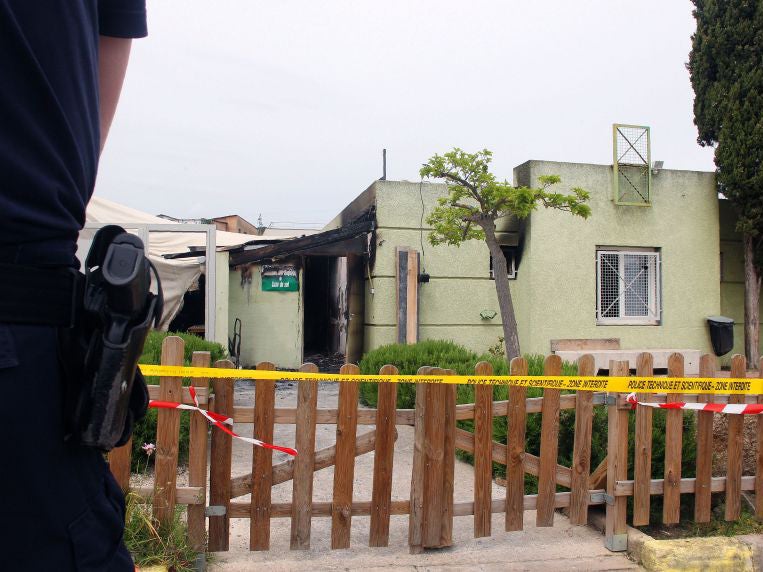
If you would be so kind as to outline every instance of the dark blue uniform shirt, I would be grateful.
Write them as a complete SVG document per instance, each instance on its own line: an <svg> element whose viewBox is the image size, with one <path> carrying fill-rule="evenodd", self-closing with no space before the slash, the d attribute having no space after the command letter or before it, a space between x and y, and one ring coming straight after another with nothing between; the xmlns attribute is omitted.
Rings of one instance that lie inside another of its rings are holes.
<svg viewBox="0 0 763 572"><path fill-rule="evenodd" d="M85 219L85 208L94 187L99 153L98 36L139 37L146 34L145 0L0 0L0 263L51 265L72 264L77 234ZM0 387L8 400L35 404L40 415L32 427L17 413L11 411L6 438L15 445L6 460L12 466L23 467L24 478L12 471L0 471L0 489L15 491L3 497L3 516L15 525L4 527L0 540L1 565L18 562L28 571L110 571L132 572L135 568L123 542L124 498L98 451L64 441L64 396L68 384L58 363L58 327L0 323Z"/></svg>
<svg viewBox="0 0 763 572"><path fill-rule="evenodd" d="M146 36L145 0L0 0L0 255L22 246L33 252L36 247L66 251L64 257L72 255L77 234L85 222L85 207L92 193L96 176L100 143L98 85L98 35L129 38Z"/></svg>

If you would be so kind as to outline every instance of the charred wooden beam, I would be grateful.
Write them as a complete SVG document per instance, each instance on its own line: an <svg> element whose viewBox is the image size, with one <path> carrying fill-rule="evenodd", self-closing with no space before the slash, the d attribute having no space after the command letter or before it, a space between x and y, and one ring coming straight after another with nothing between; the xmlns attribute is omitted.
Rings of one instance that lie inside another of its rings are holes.
<svg viewBox="0 0 763 572"><path fill-rule="evenodd" d="M371 221L363 221L337 229L299 238L291 239L280 243L260 247L248 246L230 251L230 266L233 267L244 264L255 263L293 255L315 254L325 255L329 253L334 256L348 254L358 254L357 250L362 246L361 254L366 251L366 245L364 241L354 240L372 231L375 223ZM346 243L344 249L337 247L339 243Z"/></svg>

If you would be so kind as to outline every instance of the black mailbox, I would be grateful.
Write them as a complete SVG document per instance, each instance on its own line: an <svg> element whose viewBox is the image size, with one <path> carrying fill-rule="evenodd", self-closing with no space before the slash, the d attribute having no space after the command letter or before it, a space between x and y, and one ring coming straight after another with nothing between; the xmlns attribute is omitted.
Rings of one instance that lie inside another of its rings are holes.
<svg viewBox="0 0 763 572"><path fill-rule="evenodd" d="M730 318L722 316L712 316L707 318L710 331L711 340L714 352L717 356L721 356L730 352L734 344L734 334L733 332L734 320Z"/></svg>

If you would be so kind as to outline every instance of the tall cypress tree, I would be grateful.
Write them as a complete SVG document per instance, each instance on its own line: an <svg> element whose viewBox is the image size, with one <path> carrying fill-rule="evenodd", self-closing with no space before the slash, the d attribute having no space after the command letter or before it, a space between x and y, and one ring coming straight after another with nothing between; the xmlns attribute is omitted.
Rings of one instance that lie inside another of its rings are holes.
<svg viewBox="0 0 763 572"><path fill-rule="evenodd" d="M763 268L763 0L693 0L697 29L692 38L692 48L688 66L695 95L694 112L699 145L714 146L718 188L735 208L737 215L737 230L743 235L745 278L745 351L749 365L756 365L759 358L759 301Z"/></svg>

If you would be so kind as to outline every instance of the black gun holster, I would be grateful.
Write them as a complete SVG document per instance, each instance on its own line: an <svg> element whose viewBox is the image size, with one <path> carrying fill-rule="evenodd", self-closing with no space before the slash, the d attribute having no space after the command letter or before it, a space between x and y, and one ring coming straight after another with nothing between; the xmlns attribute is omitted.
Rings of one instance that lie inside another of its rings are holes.
<svg viewBox="0 0 763 572"><path fill-rule="evenodd" d="M149 401L147 387L137 365L148 331L161 320L163 302L159 277L146 256L140 239L117 226L105 226L97 232L86 260L84 275L71 269L0 265L0 322L59 326L59 359L64 381L64 417L66 440L107 451L128 441L135 422L145 415ZM152 269L156 277L158 295L150 292Z"/></svg>
<svg viewBox="0 0 763 572"><path fill-rule="evenodd" d="M155 271L159 293L155 295L150 292L152 266L145 254L142 240L117 226L105 226L97 232L86 260L82 319L79 334L81 347L86 347L81 386L72 393L72 435L82 444L106 451L126 443L131 435L134 422L145 415L149 400L146 384L137 366L148 332L161 318L163 303L158 275Z"/></svg>

